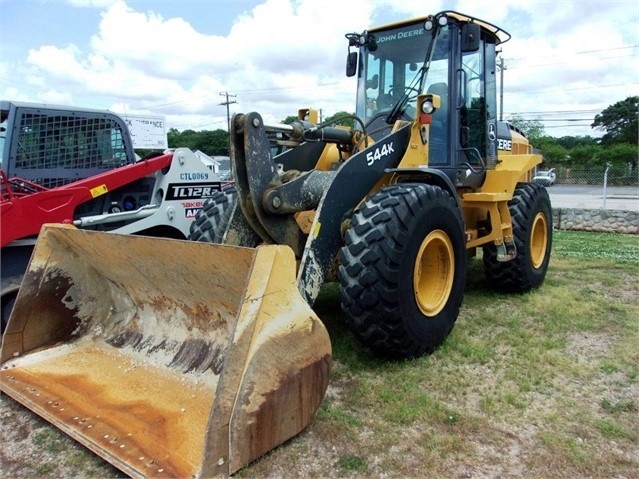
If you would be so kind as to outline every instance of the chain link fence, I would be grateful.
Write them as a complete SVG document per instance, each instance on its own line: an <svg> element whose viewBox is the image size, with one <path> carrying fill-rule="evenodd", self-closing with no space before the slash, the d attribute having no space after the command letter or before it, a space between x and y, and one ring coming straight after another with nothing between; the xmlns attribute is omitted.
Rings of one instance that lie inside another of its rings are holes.
<svg viewBox="0 0 639 479"><path fill-rule="evenodd" d="M610 167L598 169L580 170L562 167L555 169L556 175L556 183L566 185L596 185L603 186L607 180L608 186L639 186L639 177L638 173L627 168L614 168Z"/></svg>
<svg viewBox="0 0 639 479"><path fill-rule="evenodd" d="M594 169L578 169L561 167L554 170L556 176L554 184L548 188L554 208L573 208L618 210L639 211L639 175L636 169L607 167Z"/></svg>

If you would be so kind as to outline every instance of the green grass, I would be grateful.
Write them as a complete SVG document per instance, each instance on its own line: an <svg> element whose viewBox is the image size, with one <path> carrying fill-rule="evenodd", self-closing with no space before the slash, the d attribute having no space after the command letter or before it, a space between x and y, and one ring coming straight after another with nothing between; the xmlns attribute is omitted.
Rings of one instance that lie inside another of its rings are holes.
<svg viewBox="0 0 639 479"><path fill-rule="evenodd" d="M309 428L235 475L242 478L267 477L300 478L433 477L590 478L637 477L639 441L639 239L638 235L555 231L551 262L546 281L540 288L523 295L499 294L485 280L480 257L470 261L468 284L459 318L449 338L432 355L408 361L386 361L375 356L351 336L339 307L339 286L326 284L314 307L330 333L334 360L328 393ZM32 437L51 460L33 466L32 477L55 477L54 454L80 477L99 477L99 463L88 459L85 452L58 454L60 444L45 432Z"/></svg>
<svg viewBox="0 0 639 479"><path fill-rule="evenodd" d="M34 464L29 464L28 467L33 467L28 477L41 478L52 478L65 477L69 471L75 471L77 477L85 477L89 478L100 477L126 477L122 473L106 463L99 457L90 452L57 429L45 425L34 430L30 438L31 441L38 451L38 462Z"/></svg>
<svg viewBox="0 0 639 479"><path fill-rule="evenodd" d="M556 256L582 258L590 262L593 261L629 265L635 268L639 267L639 236L635 235L612 233L598 233L579 231L569 231L559 230L554 232L553 251Z"/></svg>
<svg viewBox="0 0 639 479"><path fill-rule="evenodd" d="M324 459L314 469L316 477L360 477L387 475L391 477L464 477L475 472L493 477L635 477L637 469L639 384L639 237L630 235L556 231L548 276L541 288L523 295L500 294L492 290L485 280L480 257L471 260L467 290L457 324L444 344L433 355L409 361L391 362L378 359L354 339L345 326L339 307L339 286L326 284L315 308L331 334L334 360L330 389L335 392L324 402L309 431L293 441L310 441L318 434L335 448L333 460ZM288 454L284 446L242 473L246 478L268 474L276 464L286 464ZM295 463L314 462L310 454ZM339 447L341 437L347 445Z"/></svg>
<svg viewBox="0 0 639 479"><path fill-rule="evenodd" d="M365 471L367 468L366 464L362 458L358 456L350 455L340 456L337 463L338 467L344 471Z"/></svg>

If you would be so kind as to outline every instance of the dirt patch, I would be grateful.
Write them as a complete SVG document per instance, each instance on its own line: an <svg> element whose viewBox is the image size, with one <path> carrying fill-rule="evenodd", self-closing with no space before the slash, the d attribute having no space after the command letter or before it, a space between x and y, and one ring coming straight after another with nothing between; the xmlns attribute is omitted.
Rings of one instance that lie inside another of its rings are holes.
<svg viewBox="0 0 639 479"><path fill-rule="evenodd" d="M128 477L102 460L85 448L4 394L0 394L0 436L2 440L2 447L0 451L0 469L2 477L19 479L23 479L38 477L42 478L101 477L105 478Z"/></svg>

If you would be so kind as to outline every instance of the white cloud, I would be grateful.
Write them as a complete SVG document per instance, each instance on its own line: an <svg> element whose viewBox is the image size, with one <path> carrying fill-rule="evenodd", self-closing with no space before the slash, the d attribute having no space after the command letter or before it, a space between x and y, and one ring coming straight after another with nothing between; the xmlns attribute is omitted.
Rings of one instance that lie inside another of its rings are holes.
<svg viewBox="0 0 639 479"><path fill-rule="evenodd" d="M31 50L28 55L27 61L58 77L65 76L74 76L83 71L78 62L78 57L81 53L78 47L71 45L63 49L50 45L46 45L36 50Z"/></svg>
<svg viewBox="0 0 639 479"><path fill-rule="evenodd" d="M134 11L122 1L118 1L102 13L98 33L91 38L91 46L94 51L103 55L118 59L131 68L142 69L147 73L180 79L192 72L205 67L214 69L226 67L237 54L233 45L222 37L205 35L198 32L182 18L165 19L151 11L145 13Z"/></svg>
<svg viewBox="0 0 639 479"><path fill-rule="evenodd" d="M164 114L169 125L181 129L203 125L226 126L226 112L221 91L235 95L231 111L257 110L272 121L286 117L302 107L320 107L327 116L339 110L354 110L355 81L344 77L346 46L345 33L447 9L462 11L502 26L514 36L503 48L507 69L504 73L504 112L513 113L556 111L598 110L639 91L639 63L637 53L639 13L634 3L628 1L586 2L558 2L508 0L440 2L373 0L266 0L238 15L230 26L216 34L196 28L187 8L182 18L161 16L161 3L139 12L122 0L67 0L72 6L99 9L100 16L88 43L80 40L67 44L46 43L32 48L24 59L0 61L0 72L12 71L12 82L1 88L4 97L65 102L79 105L125 109L131 113ZM205 11L215 16L215 7ZM71 22L59 28L74 28ZM24 87L37 94L23 93ZM578 134L594 133L583 129Z"/></svg>
<svg viewBox="0 0 639 479"><path fill-rule="evenodd" d="M225 114L219 93L225 91L238 92L238 105L254 108L265 105L266 99L274 109L269 116L282 118L294 113L299 106L321 106L333 112L339 109L352 109L355 88L352 82L348 91L338 89L343 77L346 43L343 34L352 29L352 18L370 16L372 8L368 2L361 0L340 3L340 15L323 3L308 0L291 3L287 0L270 0L239 16L226 37L200 33L182 18L165 18L152 11L136 12L123 1L110 2L102 14L98 28L87 47L46 45L30 51L27 61L50 79L68 86L79 98L100 94L112 99L112 103L138 111L155 112L175 116L180 128L189 126L177 119L177 115L187 115L191 122L195 114L201 114L200 123ZM318 100L326 100L326 105L317 105Z"/></svg>

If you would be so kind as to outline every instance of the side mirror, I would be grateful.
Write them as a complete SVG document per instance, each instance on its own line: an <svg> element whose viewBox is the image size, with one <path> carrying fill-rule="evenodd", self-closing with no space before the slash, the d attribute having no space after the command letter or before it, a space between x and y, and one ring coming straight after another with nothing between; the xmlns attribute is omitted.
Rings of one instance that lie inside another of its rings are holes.
<svg viewBox="0 0 639 479"><path fill-rule="evenodd" d="M462 52L473 52L479 49L480 42L481 30L479 25L474 23L467 23L462 26L461 31L461 48Z"/></svg>
<svg viewBox="0 0 639 479"><path fill-rule="evenodd" d="M348 52L346 64L346 77L354 77L357 71L358 59L358 51Z"/></svg>

